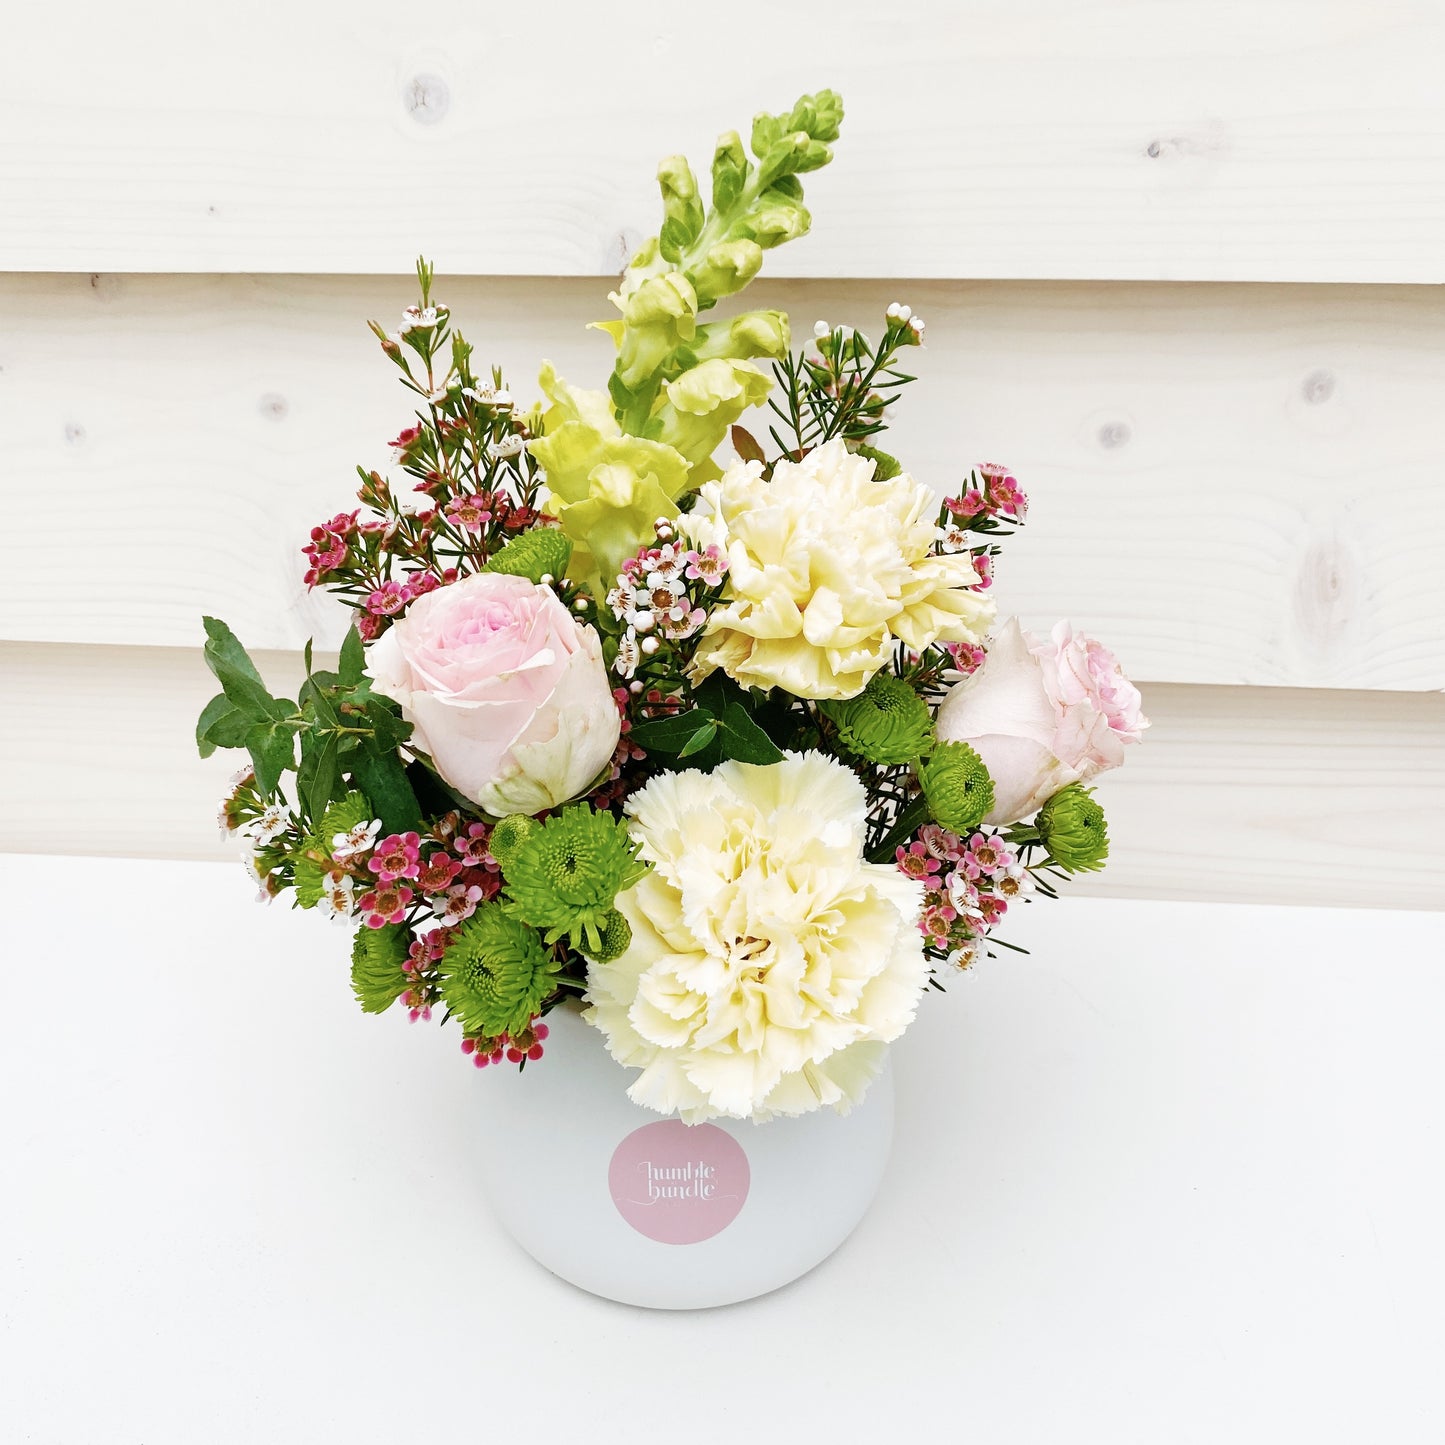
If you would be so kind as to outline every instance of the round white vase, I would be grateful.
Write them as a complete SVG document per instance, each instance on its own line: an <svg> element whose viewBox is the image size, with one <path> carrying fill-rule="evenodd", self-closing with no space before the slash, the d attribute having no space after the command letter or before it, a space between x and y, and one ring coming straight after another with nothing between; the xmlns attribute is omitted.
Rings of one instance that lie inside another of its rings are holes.
<svg viewBox="0 0 1445 1445"><path fill-rule="evenodd" d="M760 1124L725 1119L690 1127L634 1105L625 1093L635 1075L608 1056L602 1037L572 1006L553 1010L545 1058L521 1071L506 1067L491 1072L479 1094L489 1156L487 1189L494 1212L520 1245L548 1270L584 1290L622 1303L664 1309L705 1308L743 1301L781 1287L810 1270L835 1250L860 1222L882 1182L891 1143L894 1111L892 1078L887 1065L863 1101L844 1117L830 1110Z"/></svg>

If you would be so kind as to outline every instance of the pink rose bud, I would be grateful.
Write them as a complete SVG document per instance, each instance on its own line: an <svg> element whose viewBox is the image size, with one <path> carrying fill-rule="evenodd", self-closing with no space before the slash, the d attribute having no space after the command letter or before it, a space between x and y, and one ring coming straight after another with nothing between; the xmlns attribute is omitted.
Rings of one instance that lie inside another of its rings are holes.
<svg viewBox="0 0 1445 1445"><path fill-rule="evenodd" d="M412 740L453 788L493 815L532 814L556 807L586 791L608 765L620 736L620 723L596 630L576 620L552 590L517 576L480 572L422 595L369 650L367 668L376 691L396 701L414 728Z"/></svg>
<svg viewBox="0 0 1445 1445"><path fill-rule="evenodd" d="M1116 657L1099 642L1074 632L1068 623L1060 623L1044 642L1022 630L1017 619L1010 619L991 640L981 669L952 688L938 712L936 731L940 741L966 741L980 754L995 784L995 806L984 821L997 826L1032 816L1053 794L1072 782L1085 781L1124 762L1124 746L1138 742L1149 721L1142 713L1140 693L1123 673Z"/></svg>

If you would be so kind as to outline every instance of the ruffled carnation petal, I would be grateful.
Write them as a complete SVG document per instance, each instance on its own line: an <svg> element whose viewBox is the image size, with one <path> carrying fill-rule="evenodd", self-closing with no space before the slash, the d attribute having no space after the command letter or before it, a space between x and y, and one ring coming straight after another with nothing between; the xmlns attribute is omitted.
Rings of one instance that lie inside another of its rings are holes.
<svg viewBox="0 0 1445 1445"><path fill-rule="evenodd" d="M721 604L714 609L692 665L696 679L720 669L744 686L779 687L799 697L843 700L856 695L889 660L895 640L919 651L936 642L980 643L994 617L993 599L975 590L978 575L970 555L935 556L934 498L929 490L904 473L887 481L874 480L874 464L835 439L812 452L801 463L779 462L766 482L757 463L741 464L701 489L700 506L678 523L698 546L722 546L728 552L729 570Z"/></svg>
<svg viewBox="0 0 1445 1445"><path fill-rule="evenodd" d="M631 944L617 960L589 967L588 1019L603 1032L615 1059L641 1071L628 1092L637 1103L695 1122L720 1115L761 1119L828 1106L846 1111L881 1066L882 1048L910 1023L929 973L917 924L923 886L891 867L864 862L867 794L855 776L836 761L813 752L767 766L727 762L708 774L694 771L659 775L630 800L631 828L653 870L616 903L633 927Z"/></svg>

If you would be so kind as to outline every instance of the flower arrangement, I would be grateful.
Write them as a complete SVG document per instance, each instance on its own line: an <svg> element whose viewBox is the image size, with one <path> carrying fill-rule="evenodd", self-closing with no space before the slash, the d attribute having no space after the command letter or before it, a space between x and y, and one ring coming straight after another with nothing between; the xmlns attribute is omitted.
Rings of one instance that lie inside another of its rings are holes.
<svg viewBox="0 0 1445 1445"><path fill-rule="evenodd" d="M581 390L542 366L539 403L521 406L498 370L482 373L419 262L420 296L393 332L371 324L415 408L384 470L360 469L359 506L312 529L304 580L341 598L354 619L333 668L315 667L310 645L296 699L274 697L226 625L206 618L206 659L222 687L197 724L200 752L242 747L250 756L220 811L261 891L356 926L351 981L363 1010L455 1021L474 1065L541 1059L551 1009L576 999L632 1079L634 1101L693 1122L717 1116L763 1119L856 1102L928 991L987 952L1009 909L1106 860L1105 818L1090 786L1146 728L1138 694L1105 647L1061 624L1046 638L995 620L993 561L1028 509L1016 479L1002 466L961 467L941 500L879 445L925 325L906 305L889 306L878 335L819 322L807 347L794 349L787 315L767 309L716 314L761 268L765 252L809 230L801 177L828 164L843 110L827 91L754 121L749 152L735 131L718 140L708 204L684 158L661 163L662 222L612 292L615 363L604 390ZM741 422L767 402L766 441Z"/></svg>

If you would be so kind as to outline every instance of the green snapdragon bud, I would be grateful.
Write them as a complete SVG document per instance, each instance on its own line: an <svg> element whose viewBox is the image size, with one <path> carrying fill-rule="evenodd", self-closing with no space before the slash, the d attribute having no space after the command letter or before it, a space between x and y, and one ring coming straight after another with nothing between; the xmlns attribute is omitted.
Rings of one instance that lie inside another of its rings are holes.
<svg viewBox="0 0 1445 1445"><path fill-rule="evenodd" d="M664 206L664 221L659 238L659 248L663 258L675 264L680 258L683 250L696 239L704 224L704 209L700 198L696 178L684 156L671 156L661 161L657 175Z"/></svg>
<svg viewBox="0 0 1445 1445"><path fill-rule="evenodd" d="M784 311L761 310L739 314L726 321L699 325L691 349L698 362L714 359L779 359L788 353L790 342L789 318Z"/></svg>
<svg viewBox="0 0 1445 1445"><path fill-rule="evenodd" d="M828 164L832 157L832 150L822 142L811 140L804 131L796 131L779 138L760 161L757 183L765 190L780 179L818 169Z"/></svg>
<svg viewBox="0 0 1445 1445"><path fill-rule="evenodd" d="M622 302L623 330L617 367L618 375L625 386L633 389L653 375L680 343L692 341L699 298L690 279L681 272L671 271L642 281Z"/></svg>
<svg viewBox="0 0 1445 1445"><path fill-rule="evenodd" d="M711 247L697 264L688 271L687 276L696 294L698 310L705 309L717 300L742 290L762 267L763 249L753 240L735 239Z"/></svg>
<svg viewBox="0 0 1445 1445"><path fill-rule="evenodd" d="M712 166L712 202L714 210L720 214L725 214L735 206L744 189L751 170L741 138L736 131L728 131L718 138Z"/></svg>
<svg viewBox="0 0 1445 1445"><path fill-rule="evenodd" d="M1103 867L1109 849L1105 816L1101 806L1093 798L1093 790L1074 782L1047 801L1038 815L1035 825L1054 862L1070 873L1096 871Z"/></svg>
<svg viewBox="0 0 1445 1445"><path fill-rule="evenodd" d="M695 467L708 459L743 412L763 401L772 384L769 377L747 360L713 359L693 367L665 386L666 400L649 422L649 438L673 447ZM693 484L702 480L694 473Z"/></svg>
<svg viewBox="0 0 1445 1445"><path fill-rule="evenodd" d="M753 240L764 249L770 249L806 234L811 227L811 215L801 203L787 198L777 197L776 192L768 192L765 202L734 224L729 234Z"/></svg>

